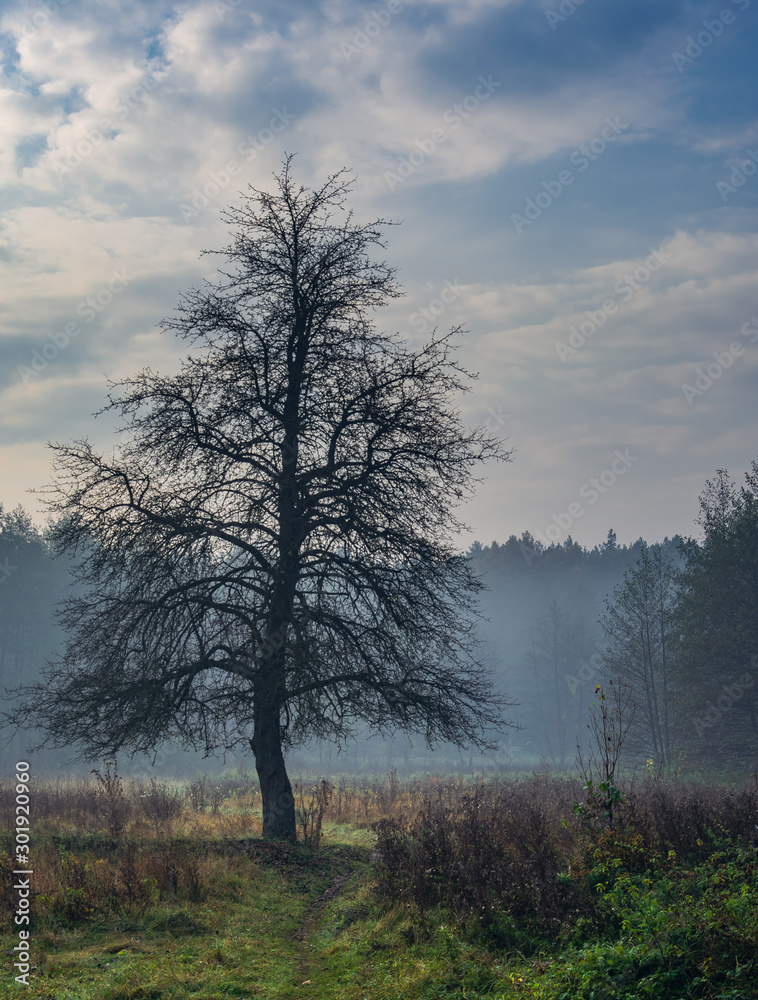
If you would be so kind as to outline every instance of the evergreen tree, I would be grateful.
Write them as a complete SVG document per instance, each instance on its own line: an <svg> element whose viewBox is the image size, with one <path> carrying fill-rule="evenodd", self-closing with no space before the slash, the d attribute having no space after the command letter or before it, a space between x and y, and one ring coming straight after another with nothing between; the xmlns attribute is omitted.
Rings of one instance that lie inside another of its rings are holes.
<svg viewBox="0 0 758 1000"><path fill-rule="evenodd" d="M682 591L678 622L682 638L682 689L685 693L681 723L688 742L697 757L736 764L754 763L758 758L758 466L755 461L739 490L725 470L719 470L715 479L708 481L701 495L698 522L704 533L701 541L690 540L683 545L685 564L681 582Z"/></svg>

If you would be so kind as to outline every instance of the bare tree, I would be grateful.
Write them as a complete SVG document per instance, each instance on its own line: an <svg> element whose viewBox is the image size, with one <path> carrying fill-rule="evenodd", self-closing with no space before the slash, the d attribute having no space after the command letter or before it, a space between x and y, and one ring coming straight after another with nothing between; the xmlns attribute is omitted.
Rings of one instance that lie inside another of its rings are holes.
<svg viewBox="0 0 758 1000"><path fill-rule="evenodd" d="M394 336L376 333L368 313L400 294L391 267L371 260L370 249L383 246L383 221L358 226L345 205L351 182L341 170L316 191L294 184L288 158L273 194L253 189L240 206L225 213L233 235L219 283L188 294L164 327L192 345L177 375L166 377L149 370L111 386L107 410L120 414L126 439L111 457L97 454L86 440L55 447L58 469L49 504L57 516L57 548L76 555L87 592L62 611L70 639L62 659L50 667L47 683L24 691L22 722L43 725L53 746L77 743L88 756L148 750L169 736L210 751L250 741L263 796L264 837L295 839L295 809L284 757L287 747L312 738L346 739L359 719L383 733L398 728L421 731L429 742L487 745L505 704L494 695L475 638L477 580L451 540L463 526L450 511L473 491L472 466L486 459L508 459L502 444L481 431L464 429L452 400L472 379L453 357L455 330L414 351Z"/></svg>

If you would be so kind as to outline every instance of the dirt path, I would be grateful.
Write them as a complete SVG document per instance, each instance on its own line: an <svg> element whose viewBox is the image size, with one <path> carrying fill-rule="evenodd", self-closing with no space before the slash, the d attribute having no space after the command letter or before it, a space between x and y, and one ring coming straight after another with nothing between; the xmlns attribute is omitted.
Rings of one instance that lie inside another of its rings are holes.
<svg viewBox="0 0 758 1000"><path fill-rule="evenodd" d="M293 936L294 940L305 942L319 920L323 908L326 903L340 894L346 882L354 872L354 868L334 877L327 889L318 896L309 906L304 916L301 926Z"/></svg>
<svg viewBox="0 0 758 1000"><path fill-rule="evenodd" d="M298 919L289 923L282 944L287 953L290 973L282 977L275 992L270 994L281 1000L295 1000L310 995L314 1000L341 994L334 992L334 972L331 954L325 954L326 946L319 933L328 906L345 891L350 879L369 873L377 853L361 847L331 846L311 855L299 845L271 843L249 838L231 845L235 852L245 854L263 867L280 872L287 891L279 902L283 915L293 916L293 891L299 895ZM317 896L318 886L326 886Z"/></svg>
<svg viewBox="0 0 758 1000"><path fill-rule="evenodd" d="M317 957L313 952L318 946L310 940L319 923L325 906L329 902L340 894L349 878L355 873L355 869L350 869L335 876L327 887L309 906L298 929L293 936L293 940L297 941L300 945L300 954L298 960L298 980L300 985L307 988L318 975L320 970L314 967Z"/></svg>

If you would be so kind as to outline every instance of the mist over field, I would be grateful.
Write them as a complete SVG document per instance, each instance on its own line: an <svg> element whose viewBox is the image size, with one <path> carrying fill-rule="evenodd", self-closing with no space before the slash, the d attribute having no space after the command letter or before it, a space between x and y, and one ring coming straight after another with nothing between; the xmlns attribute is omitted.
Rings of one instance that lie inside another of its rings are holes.
<svg viewBox="0 0 758 1000"><path fill-rule="evenodd" d="M758 994L758 122L756 111L758 0L317 0L0 0L0 955L0 994L32 1000L290 1000L307 994L320 1000L753 1000Z"/></svg>
<svg viewBox="0 0 758 1000"><path fill-rule="evenodd" d="M314 740L289 752L293 774L330 774L499 773L546 768L573 772L578 748L586 753L592 742L588 724L597 689L612 681L629 687L631 698L625 763L630 767L665 768L667 772L739 780L754 771L758 749L756 722L755 610L758 598L753 581L758 532L750 489L740 488L723 473L702 495L704 523L727 516L729 536L674 538L650 545L642 539L630 546L619 545L611 529L603 542L589 550L572 541L544 546L528 533L485 545L475 542L466 553L476 575L484 581L477 631L487 669L509 702L506 727L495 733L497 748L461 750L445 743L429 748L420 734L373 734L360 722L343 746ZM15 586L4 591L0 629L2 683L8 690L38 678L41 665L60 652L63 635L55 622L54 609L71 591L67 561L52 558L44 538L20 511L3 513L0 558ZM249 765L245 753L208 759L167 742L159 747L155 764L147 757L121 761L124 773L177 777L221 773L224 768ZM52 775L67 771L72 752L43 750L36 764ZM2 751L6 767L28 752L30 737L19 732ZM624 644L624 632L610 612L632 611L626 623L633 642ZM718 647L709 650L705 633L716 631ZM716 485L720 489L721 510L712 509ZM77 766L83 774L90 770L86 762ZM668 728L664 739L662 720L665 714Z"/></svg>

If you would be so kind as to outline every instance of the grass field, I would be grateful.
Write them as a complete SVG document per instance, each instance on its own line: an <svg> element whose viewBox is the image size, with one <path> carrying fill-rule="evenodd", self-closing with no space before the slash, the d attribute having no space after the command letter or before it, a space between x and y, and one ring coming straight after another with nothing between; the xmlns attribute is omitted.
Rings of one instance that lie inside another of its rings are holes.
<svg viewBox="0 0 758 1000"><path fill-rule="evenodd" d="M542 1000L624 1000L641 997L749 1000L758 996L758 860L750 839L758 803L755 786L736 790L652 783L630 791L615 827L572 806L582 797L577 782L540 776L483 783L438 779L341 784L300 789L301 842L294 846L261 842L259 798L245 782L196 783L182 787L135 786L104 774L100 780L34 788L31 836L31 969L29 987L15 982L10 809L12 789L2 789L3 831L1 838L3 996L42 1000L142 1000L270 997L359 998L538 998Z"/></svg>

